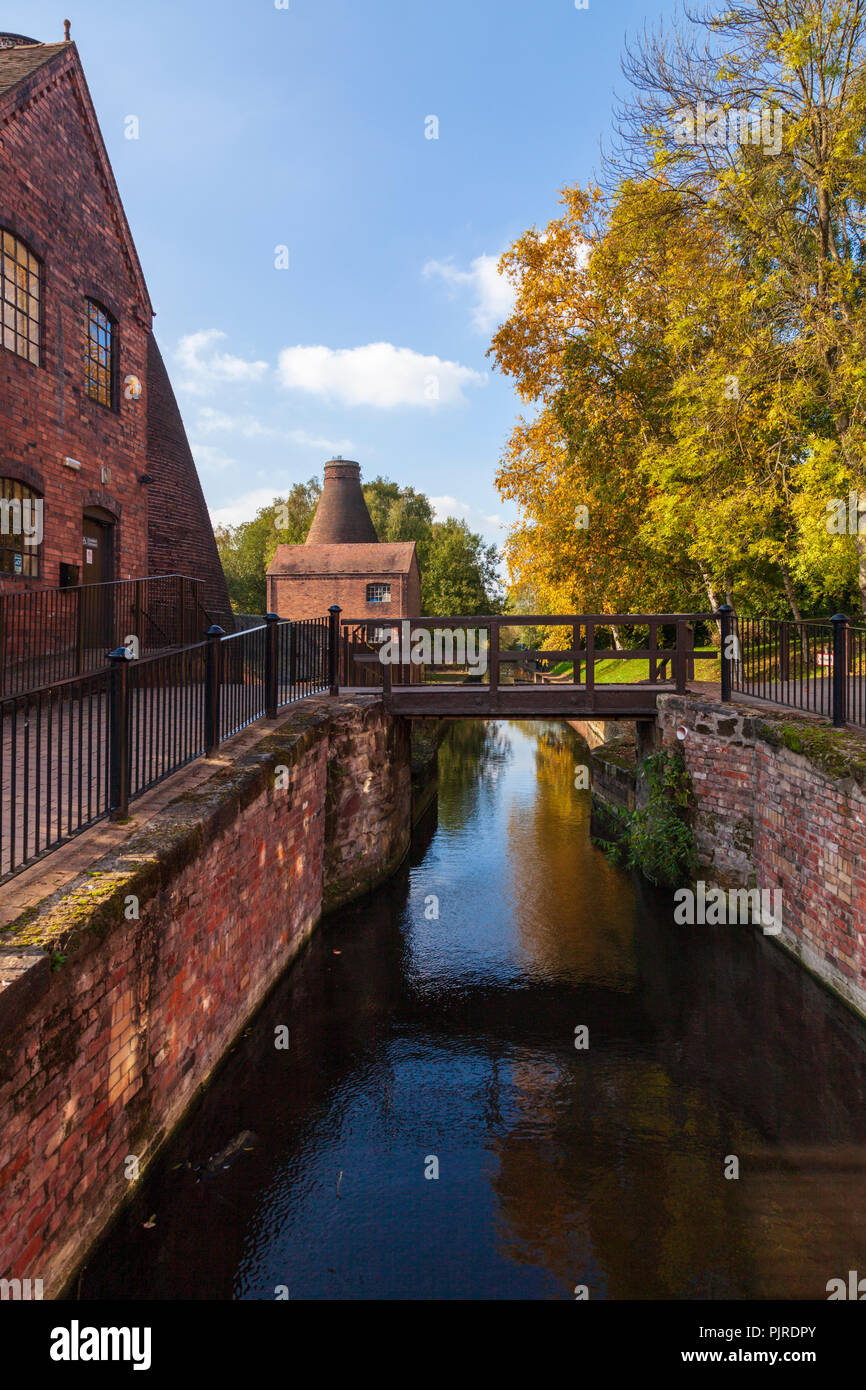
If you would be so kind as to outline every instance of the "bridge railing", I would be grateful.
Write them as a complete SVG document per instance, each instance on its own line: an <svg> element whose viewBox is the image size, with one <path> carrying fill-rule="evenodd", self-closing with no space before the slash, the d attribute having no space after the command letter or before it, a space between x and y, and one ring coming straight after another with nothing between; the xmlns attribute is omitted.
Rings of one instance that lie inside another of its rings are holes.
<svg viewBox="0 0 866 1390"><path fill-rule="evenodd" d="M695 624L714 620L711 614L626 614L498 615L341 620L340 683L351 688L375 686L386 692L409 685L483 685L494 696L502 686L554 682L580 688L592 696L600 663L613 661L641 663L647 674L634 676L629 684L663 686L684 692L688 679L693 679L695 658L719 656L716 648L695 648ZM521 633L535 640L539 629L566 629L569 645L539 648L520 642ZM616 632L621 645L610 645Z"/></svg>
<svg viewBox="0 0 866 1390"><path fill-rule="evenodd" d="M829 718L838 728L847 723L866 727L866 627L850 623L846 615L839 614L828 620L784 620L742 617L726 606L718 612L723 631L722 699L743 695Z"/></svg>

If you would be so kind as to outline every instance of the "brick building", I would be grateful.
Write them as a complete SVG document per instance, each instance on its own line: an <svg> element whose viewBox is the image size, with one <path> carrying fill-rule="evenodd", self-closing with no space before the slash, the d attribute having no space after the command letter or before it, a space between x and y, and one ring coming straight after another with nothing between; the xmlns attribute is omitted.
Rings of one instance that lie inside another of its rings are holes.
<svg viewBox="0 0 866 1390"><path fill-rule="evenodd" d="M320 616L335 602L342 608L345 619L410 618L420 615L420 577L415 542L395 543L379 542L361 489L359 463L335 458L325 465L324 488L305 544L278 546L267 572L268 609L282 617L295 619Z"/></svg>
<svg viewBox="0 0 866 1390"><path fill-rule="evenodd" d="M0 35L0 480L0 582L0 594L34 588L144 577L153 573L180 572L202 580L205 604L219 614L230 607L205 502L172 390L152 330L153 308L101 135L76 46L69 41L44 45L18 35Z"/></svg>

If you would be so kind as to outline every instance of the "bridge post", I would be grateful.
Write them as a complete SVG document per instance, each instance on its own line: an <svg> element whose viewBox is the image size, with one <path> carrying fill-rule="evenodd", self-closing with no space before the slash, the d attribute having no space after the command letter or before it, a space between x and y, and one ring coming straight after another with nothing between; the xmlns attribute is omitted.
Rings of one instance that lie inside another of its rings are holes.
<svg viewBox="0 0 866 1390"><path fill-rule="evenodd" d="M329 677L330 695L335 697L339 695L339 623L341 606L334 604L329 609L328 673Z"/></svg>
<svg viewBox="0 0 866 1390"><path fill-rule="evenodd" d="M590 712L594 710L595 702L595 622L594 618L587 617L586 622L586 648L585 652L586 666L586 709Z"/></svg>
<svg viewBox="0 0 866 1390"><path fill-rule="evenodd" d="M675 687L678 694L686 693L687 683L687 627L685 619L678 618L676 626L675 673Z"/></svg>
<svg viewBox="0 0 866 1390"><path fill-rule="evenodd" d="M220 740L220 703L223 629L215 623L207 631L205 694L205 741L206 757L213 757L217 750Z"/></svg>
<svg viewBox="0 0 866 1390"><path fill-rule="evenodd" d="M276 719L278 702L278 651L279 615L268 612L265 616L266 632L265 655L265 695L266 717L271 720Z"/></svg>
<svg viewBox="0 0 866 1390"><path fill-rule="evenodd" d="M832 686L833 714L833 726L842 728L846 721L847 691L847 632L848 616L838 612L830 620L833 625Z"/></svg>
<svg viewBox="0 0 866 1390"><path fill-rule="evenodd" d="M382 666L382 678L383 704L386 709L390 709L392 702L391 694L392 686L392 667L390 662L385 662Z"/></svg>
<svg viewBox="0 0 866 1390"><path fill-rule="evenodd" d="M499 624L498 619L491 619L489 626L489 645L488 658L489 696L491 711L497 711L499 702L498 697L500 667Z"/></svg>
<svg viewBox="0 0 866 1390"><path fill-rule="evenodd" d="M721 658L721 698L723 702L729 702L731 698L731 659L728 654L729 643L728 639L731 634L731 619L734 609L729 605L725 604L720 606L716 615L720 622Z"/></svg>

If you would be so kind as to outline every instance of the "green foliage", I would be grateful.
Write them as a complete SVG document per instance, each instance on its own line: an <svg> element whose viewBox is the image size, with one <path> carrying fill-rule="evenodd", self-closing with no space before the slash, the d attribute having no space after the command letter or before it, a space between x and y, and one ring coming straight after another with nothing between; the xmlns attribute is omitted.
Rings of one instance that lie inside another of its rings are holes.
<svg viewBox="0 0 866 1390"><path fill-rule="evenodd" d="M697 861L695 841L688 814L693 802L691 779L680 751L663 750L645 758L640 767L649 793L646 806L630 811L618 810L612 815L618 837L613 841L597 837L596 842L615 860L640 871L653 883L667 887L681 886L693 878Z"/></svg>
<svg viewBox="0 0 866 1390"><path fill-rule="evenodd" d="M421 577L421 611L428 615L489 614L501 611L497 547L487 544L460 519L434 523L432 506L427 496L379 476L362 488L379 541L397 542L415 541ZM278 544L303 544L308 534L322 489L317 480L296 484L286 496L259 510L252 522L216 528L216 540L234 612L264 614L266 602L266 570Z"/></svg>
<svg viewBox="0 0 866 1390"><path fill-rule="evenodd" d="M233 610L240 613L263 614L266 610L266 570L278 544L298 544L305 540L315 512L321 490L319 482L312 477L307 483L296 483L286 497L276 497L272 503L260 509L252 521L234 526L219 526L215 531L218 550Z"/></svg>
<svg viewBox="0 0 866 1390"><path fill-rule="evenodd" d="M364 496L379 542L400 542L415 541L419 566L423 575L429 555L433 524L433 508L428 498L411 487L401 488L398 484L380 476L363 486Z"/></svg>
<svg viewBox="0 0 866 1390"><path fill-rule="evenodd" d="M429 615L466 615L499 613L502 605L497 574L497 551L494 545L484 543L481 537L471 531L465 521L449 518L443 522L433 524L427 565L422 570L422 611Z"/></svg>
<svg viewBox="0 0 866 1390"><path fill-rule="evenodd" d="M489 614L500 611L499 584L497 572L498 556L495 546L485 544L480 536L471 531L465 521L450 518L443 522L433 521L433 508L428 498L411 487L403 487L379 476L362 488L379 540L396 542L415 541L421 577L421 609L425 615Z"/></svg>

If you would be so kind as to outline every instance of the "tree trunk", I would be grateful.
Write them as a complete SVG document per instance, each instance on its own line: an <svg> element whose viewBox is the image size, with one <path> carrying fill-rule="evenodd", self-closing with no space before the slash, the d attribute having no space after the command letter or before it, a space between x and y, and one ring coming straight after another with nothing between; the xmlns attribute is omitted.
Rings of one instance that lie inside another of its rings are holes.
<svg viewBox="0 0 866 1390"><path fill-rule="evenodd" d="M786 566L782 565L781 569L786 596L795 620L798 624L802 623L802 614L797 602L790 576Z"/></svg>
<svg viewBox="0 0 866 1390"><path fill-rule="evenodd" d="M719 598L708 571L699 560L698 565L709 600L711 609L715 614L720 606ZM721 620L717 620L715 630L709 629L710 640L721 649Z"/></svg>
<svg viewBox="0 0 866 1390"><path fill-rule="evenodd" d="M866 615L866 535L857 534L854 539L858 557L858 586L860 591L862 612Z"/></svg>

